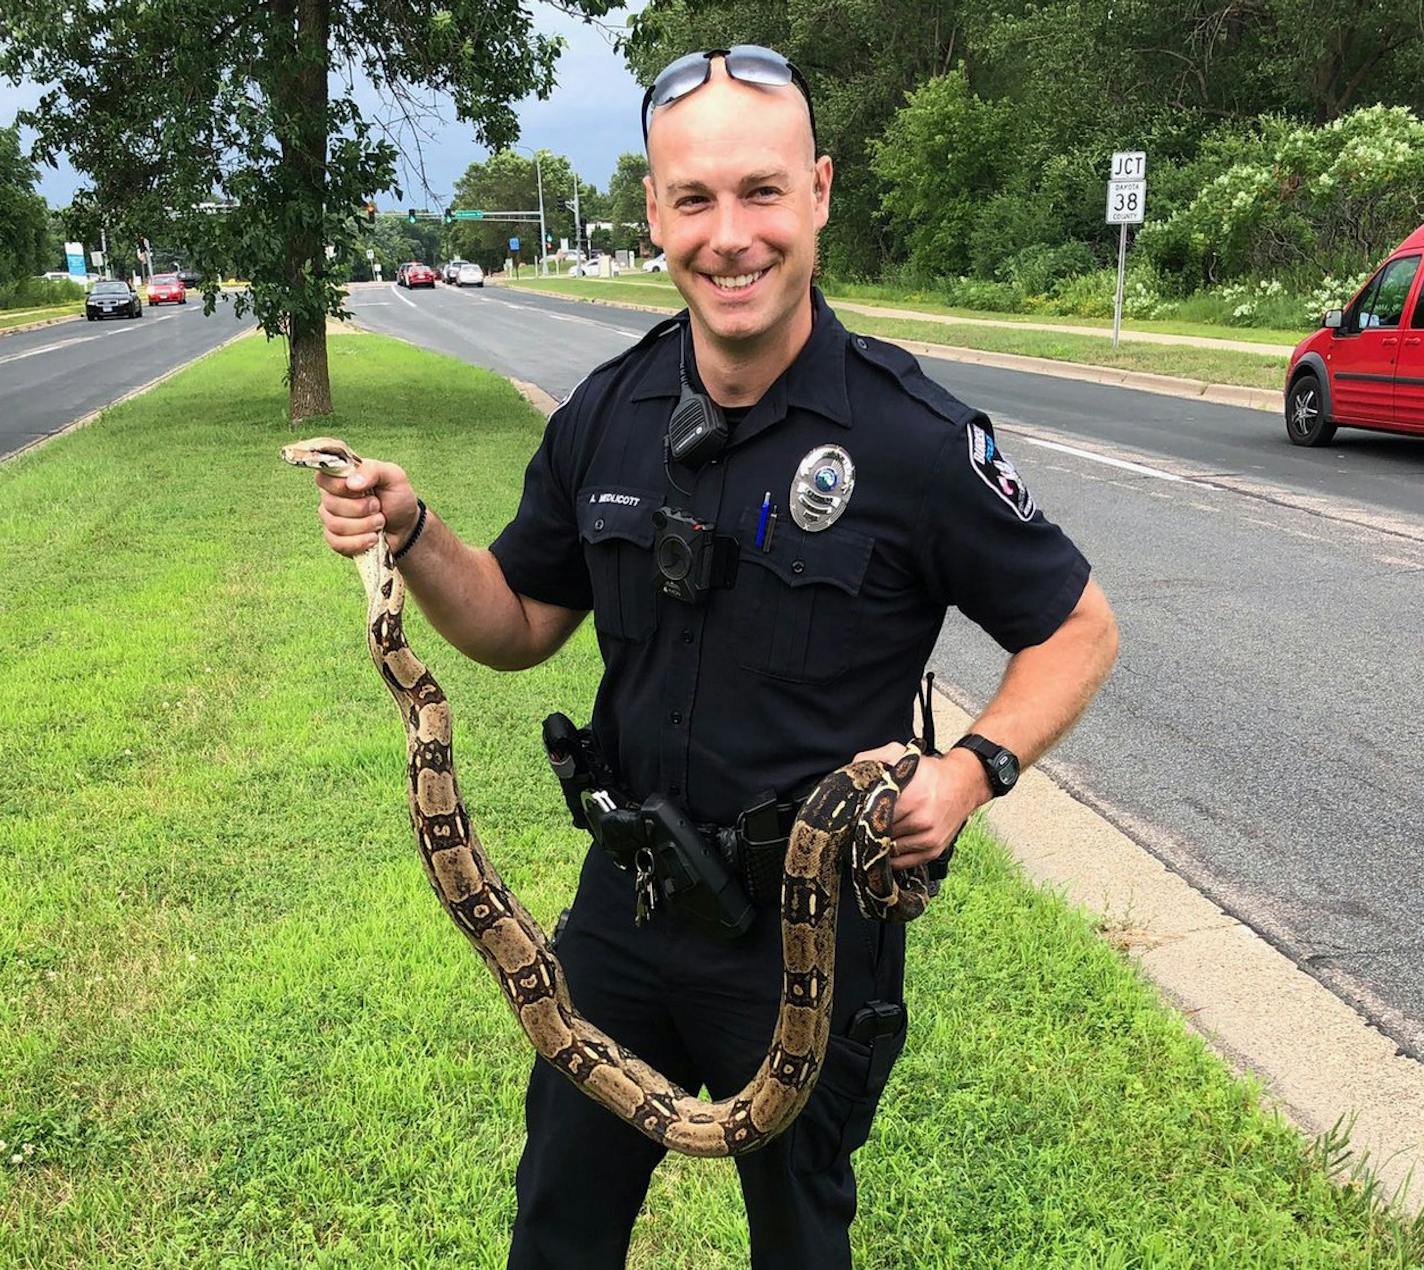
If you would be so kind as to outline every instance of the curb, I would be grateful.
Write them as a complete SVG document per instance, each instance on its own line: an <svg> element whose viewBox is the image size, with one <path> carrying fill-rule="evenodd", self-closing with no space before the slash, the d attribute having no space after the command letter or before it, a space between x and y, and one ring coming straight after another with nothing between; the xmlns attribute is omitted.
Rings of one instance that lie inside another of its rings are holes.
<svg viewBox="0 0 1424 1270"><path fill-rule="evenodd" d="M1284 413L1284 391L1213 383L1146 372L1121 370L1087 364L879 336L874 337L919 355L1086 382L1090 382L1227 405ZM632 304L596 298L554 296L576 302L665 315L677 314L682 308ZM828 300L834 310L837 304Z"/></svg>
<svg viewBox="0 0 1424 1270"><path fill-rule="evenodd" d="M52 440L64 436L96 421L106 412L154 388L180 372L215 354L237 340L256 334L259 328L254 327L240 331L215 346L167 371L153 379L128 391L101 407L53 432L37 438L16 450L0 457L0 469L23 456L33 452Z"/></svg>
<svg viewBox="0 0 1424 1270"><path fill-rule="evenodd" d="M997 800L984 811L988 827L1012 854L1030 880L1099 917L1106 940L1136 963L1170 1005L1233 1069L1260 1080L1267 1102L1312 1139L1350 1118L1351 1169L1375 1174L1384 1194L1412 1214L1424 1210L1424 1186L1409 1187L1411 1172L1424 1173L1424 1064L1399 1054L1397 1044L1249 927L1211 901L1093 807L1075 797L1059 782L1064 770L1051 760L1026 771L1012 798ZM960 735L973 721L936 683L935 724L941 735Z"/></svg>
<svg viewBox="0 0 1424 1270"><path fill-rule="evenodd" d="M84 313L78 313L39 320L33 322L0 328L0 338L7 336L67 322L80 320L84 317Z"/></svg>

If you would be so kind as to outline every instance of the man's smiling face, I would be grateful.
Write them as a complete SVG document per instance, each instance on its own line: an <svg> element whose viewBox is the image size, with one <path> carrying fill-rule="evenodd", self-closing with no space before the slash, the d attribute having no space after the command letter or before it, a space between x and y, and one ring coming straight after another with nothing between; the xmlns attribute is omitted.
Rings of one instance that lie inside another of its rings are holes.
<svg viewBox="0 0 1424 1270"><path fill-rule="evenodd" d="M808 302L817 232L827 221L832 170L828 155L815 161L807 105L794 85L772 88L744 84L728 76L719 57L706 84L653 114L649 134L650 174L645 183L651 237L666 251L669 272L698 326L718 342L754 345Z"/></svg>

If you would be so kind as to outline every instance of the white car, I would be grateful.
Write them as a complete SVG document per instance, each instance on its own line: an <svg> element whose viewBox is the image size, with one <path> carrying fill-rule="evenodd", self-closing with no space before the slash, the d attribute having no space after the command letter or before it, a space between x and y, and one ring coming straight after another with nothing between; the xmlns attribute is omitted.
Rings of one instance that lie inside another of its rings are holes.
<svg viewBox="0 0 1424 1270"><path fill-rule="evenodd" d="M470 286L484 287L484 274L480 265L470 262L464 262L459 265L455 280L458 287Z"/></svg>
<svg viewBox="0 0 1424 1270"><path fill-rule="evenodd" d="M644 272L667 272L667 265L665 252L660 254L644 262L642 268Z"/></svg>

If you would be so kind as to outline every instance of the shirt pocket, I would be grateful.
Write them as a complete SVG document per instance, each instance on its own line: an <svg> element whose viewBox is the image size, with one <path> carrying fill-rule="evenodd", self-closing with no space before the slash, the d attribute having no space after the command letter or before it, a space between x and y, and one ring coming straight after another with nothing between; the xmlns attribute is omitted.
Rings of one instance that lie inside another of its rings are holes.
<svg viewBox="0 0 1424 1270"><path fill-rule="evenodd" d="M600 486L584 488L577 493L578 523L594 597L594 620L596 628L606 635L629 640L644 640L657 625L652 550L654 532L651 516L660 502L661 492L627 487Z"/></svg>
<svg viewBox="0 0 1424 1270"><path fill-rule="evenodd" d="M789 518L776 524L769 551L754 546L760 508L753 508L743 516L739 529L740 550L739 572L734 591L736 597L738 661L744 669L790 681L816 683L829 681L844 673L855 658L863 606L860 595L875 538L838 526L816 533L806 533Z"/></svg>

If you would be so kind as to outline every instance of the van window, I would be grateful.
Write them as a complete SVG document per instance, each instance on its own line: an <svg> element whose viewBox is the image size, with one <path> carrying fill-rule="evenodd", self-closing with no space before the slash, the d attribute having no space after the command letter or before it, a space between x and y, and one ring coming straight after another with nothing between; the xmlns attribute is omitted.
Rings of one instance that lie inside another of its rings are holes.
<svg viewBox="0 0 1424 1270"><path fill-rule="evenodd" d="M1376 328L1398 328L1403 318L1405 306L1421 259L1416 255L1397 259L1388 263L1378 277L1377 284L1372 284L1359 305L1357 329Z"/></svg>

